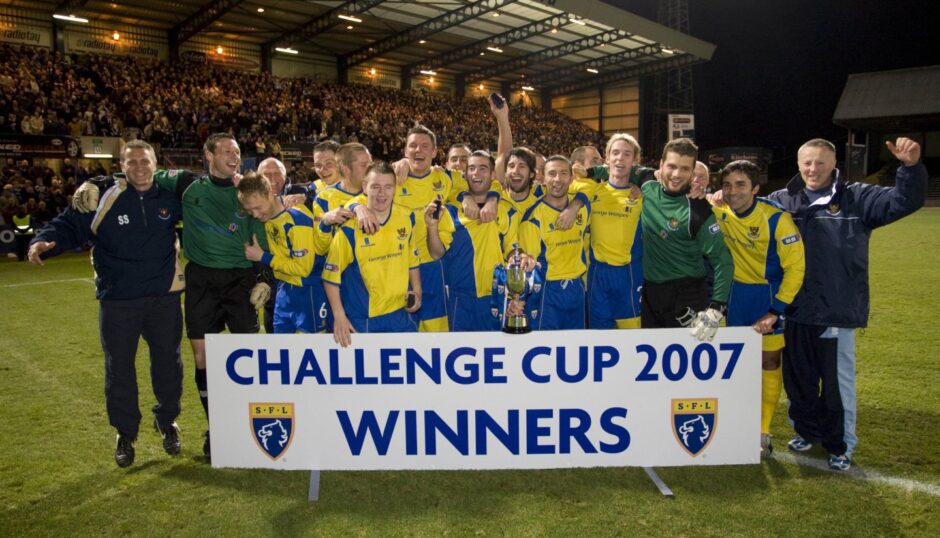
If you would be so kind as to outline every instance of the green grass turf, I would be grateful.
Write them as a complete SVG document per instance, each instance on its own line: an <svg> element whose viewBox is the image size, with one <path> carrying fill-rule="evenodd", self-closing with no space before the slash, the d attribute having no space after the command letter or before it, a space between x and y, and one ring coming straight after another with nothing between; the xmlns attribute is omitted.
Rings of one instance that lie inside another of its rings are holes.
<svg viewBox="0 0 940 538"><path fill-rule="evenodd" d="M39 268L12 261L0 261L0 298L3 315L0 351L0 536L41 535L151 535L176 532L186 536L342 535L683 536L940 536L940 497L771 459L759 465L660 469L660 475L676 493L673 500L663 498L639 468L472 472L327 472L322 475L320 502L306 502L308 473L249 470L215 470L201 462L201 437L206 423L192 382L191 352L186 341L182 455L172 460L163 454L157 434L142 426L134 467L123 470L112 463L113 434L104 411L101 352L97 332L97 310L87 255L65 255ZM857 468L940 486L940 369L938 365L937 294L940 288L940 210L925 210L875 233L871 245L872 325L858 337L859 446L854 456ZM138 356L142 411L146 418L151 401L145 345ZM781 401L773 428L778 451L786 452L785 442L791 434Z"/></svg>

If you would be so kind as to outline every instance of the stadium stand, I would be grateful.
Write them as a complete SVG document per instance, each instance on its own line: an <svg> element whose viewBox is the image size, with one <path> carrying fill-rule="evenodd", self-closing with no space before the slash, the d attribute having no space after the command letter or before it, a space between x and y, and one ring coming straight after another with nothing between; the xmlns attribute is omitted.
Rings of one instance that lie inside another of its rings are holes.
<svg viewBox="0 0 940 538"><path fill-rule="evenodd" d="M320 84L307 79L280 79L271 75L227 71L219 67L184 63L169 65L155 60L91 55L62 55L34 47L1 45L3 56L12 59L0 69L2 92L0 107L6 118L3 128L38 134L136 136L168 148L197 146L210 132L231 130L237 134L245 154L272 155L280 144L317 141L331 138L343 143L354 138L371 146L377 158L396 155L405 131L419 121L439 133L441 147L460 140L480 148L492 143L492 126L484 100L467 100L378 87ZM521 142L545 153L563 152L582 143L597 143L599 133L559 113L526 107L515 112L514 121Z"/></svg>
<svg viewBox="0 0 940 538"><path fill-rule="evenodd" d="M313 143L328 139L365 144L377 159L399 159L407 130L416 123L423 123L437 133L441 149L461 141L475 148L489 148L494 142L495 127L484 99L466 99L372 86L350 86L318 83L309 79L282 79L268 74L237 72L203 64L169 64L156 60L117 56L62 54L38 47L0 44L0 55L7 59L0 67L0 133L84 136L119 136L126 140L143 139L170 153L175 149L196 152L210 132L230 131L237 137L244 156L280 156L281 146L299 143ZM66 163L58 175L48 167L8 162L3 170L4 193L0 203L5 221L22 204L40 224L63 209L78 183L105 169L89 170ZM512 116L516 142L545 154L568 153L572 147L601 144L601 134L560 113L539 108L516 107ZM308 181L310 172L295 168L290 171L295 181Z"/></svg>

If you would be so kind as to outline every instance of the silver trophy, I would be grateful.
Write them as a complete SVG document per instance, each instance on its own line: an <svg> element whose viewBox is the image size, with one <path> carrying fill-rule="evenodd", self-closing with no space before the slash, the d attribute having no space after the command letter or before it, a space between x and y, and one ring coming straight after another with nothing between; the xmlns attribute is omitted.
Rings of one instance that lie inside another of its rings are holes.
<svg viewBox="0 0 940 538"><path fill-rule="evenodd" d="M506 296L504 322L502 328L503 332L511 334L523 334L532 331L526 314L509 315L510 304L514 301L522 301L530 293L532 286L532 275L523 268L522 261L523 251L515 244L513 249L508 258L506 268Z"/></svg>

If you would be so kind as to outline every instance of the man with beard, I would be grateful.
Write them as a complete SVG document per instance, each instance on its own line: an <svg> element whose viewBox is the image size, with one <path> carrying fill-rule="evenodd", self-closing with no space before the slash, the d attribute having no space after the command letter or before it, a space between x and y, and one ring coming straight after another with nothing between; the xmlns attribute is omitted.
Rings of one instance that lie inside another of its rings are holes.
<svg viewBox="0 0 940 538"><path fill-rule="evenodd" d="M781 364L784 318L783 313L802 285L805 267L803 243L790 215L778 206L762 198L758 198L760 169L756 164L740 159L727 164L721 172L724 205L716 205L712 208L734 261L734 274L728 308L727 326L749 326L762 334L762 361L761 456L769 456L773 449L770 434L770 426L782 389Z"/></svg>
<svg viewBox="0 0 940 538"><path fill-rule="evenodd" d="M642 297L641 326L645 328L691 327L694 335L700 339L712 339L725 314L733 271L733 263L708 201L688 198L698 149L690 139L680 138L669 142L664 147L657 182L648 176L641 187L644 202L641 214L644 283ZM702 256L708 257L715 274L714 287L710 297L705 281L706 272Z"/></svg>
<svg viewBox="0 0 940 538"><path fill-rule="evenodd" d="M494 269L511 252L516 241L519 215L510 202L500 199L496 220L484 223L465 215L461 206L454 204L442 205L434 201L426 207L423 215L427 229L428 250L433 259L443 259L444 279L448 287L449 330L454 331L486 331L499 329L499 320L491 311L491 291ZM484 204L493 178L494 160L487 152L478 150L471 155L468 162L468 177L469 195L480 207Z"/></svg>

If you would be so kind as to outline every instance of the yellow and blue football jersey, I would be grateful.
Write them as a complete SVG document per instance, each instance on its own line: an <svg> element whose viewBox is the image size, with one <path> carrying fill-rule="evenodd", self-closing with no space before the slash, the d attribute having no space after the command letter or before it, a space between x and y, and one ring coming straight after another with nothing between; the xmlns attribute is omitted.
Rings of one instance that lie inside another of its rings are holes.
<svg viewBox="0 0 940 538"><path fill-rule="evenodd" d="M322 219L323 215L328 212L345 206L353 198L360 195L362 191L355 193L350 193L343 190L341 182L329 186L318 192L316 196L310 203L309 207L317 224L314 233L320 235L324 234L332 238L334 231L334 226L323 224Z"/></svg>
<svg viewBox="0 0 940 538"><path fill-rule="evenodd" d="M770 307L781 313L793 299L802 285L805 270L804 251L800 234L789 214L771 201L757 197L753 206L741 215L737 214L726 205L712 207L726 244L733 257L734 266L733 281L745 284L771 284L776 290Z"/></svg>
<svg viewBox="0 0 940 538"><path fill-rule="evenodd" d="M264 224L268 245L268 252L264 253L261 261L272 268L276 279L295 286L319 285L319 275L311 275L317 256L324 256L329 246L328 241L315 241L313 217L304 206L297 206L280 212Z"/></svg>
<svg viewBox="0 0 940 538"><path fill-rule="evenodd" d="M510 202L503 200L499 200L496 220L486 223L466 217L460 205L445 204L438 227L439 238L447 250L442 259L445 273L445 281L451 292L471 294L479 298L491 296L494 266L502 262L518 240L517 235L520 216Z"/></svg>
<svg viewBox="0 0 940 538"><path fill-rule="evenodd" d="M550 205L542 198L525 213L520 224L519 231L520 246L528 254L534 257L541 265L540 273L544 276L544 281L574 279L580 278L586 272L586 261L584 245L584 235L588 227L591 210L590 203L580 209L573 226L566 230L557 229L554 224L561 210ZM569 194L569 204L574 197Z"/></svg>
<svg viewBox="0 0 940 538"><path fill-rule="evenodd" d="M339 184L339 181L331 184L326 182L322 179L316 179L313 183L314 188L314 192L318 194L325 189Z"/></svg>
<svg viewBox="0 0 940 538"><path fill-rule="evenodd" d="M591 201L591 212L589 234L589 242L592 258L613 266L624 266L641 257L642 253L640 218L642 207L642 197L630 199L631 187L617 187L608 182L597 183L589 181L585 183L593 184L593 190L584 189Z"/></svg>
<svg viewBox="0 0 940 538"><path fill-rule="evenodd" d="M351 219L338 229L330 246L322 276L325 284L340 286L342 303L349 318L375 318L404 308L409 285L409 270L418 267L417 254L414 242L414 214L406 209L393 205L389 217L375 234L368 235L359 230L357 218Z"/></svg>

